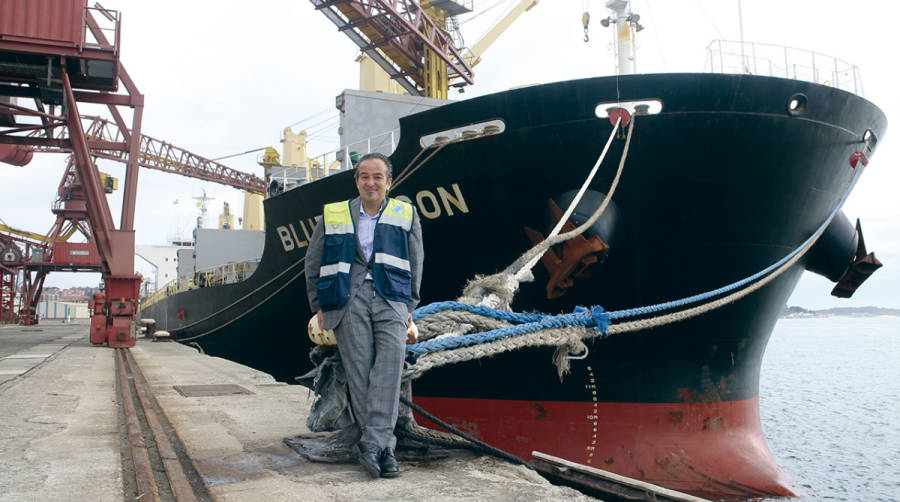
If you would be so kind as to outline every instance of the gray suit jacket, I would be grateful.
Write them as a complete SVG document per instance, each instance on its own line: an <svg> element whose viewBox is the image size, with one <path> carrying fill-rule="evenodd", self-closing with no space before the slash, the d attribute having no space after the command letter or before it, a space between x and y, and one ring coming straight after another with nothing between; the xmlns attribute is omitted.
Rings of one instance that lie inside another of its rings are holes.
<svg viewBox="0 0 900 502"><path fill-rule="evenodd" d="M415 309L419 302L419 294L424 256L422 241L422 233L420 221L415 207L413 207L413 223L408 236L409 258L412 277L411 298L407 305L401 302L389 301L394 310L405 319L408 313ZM308 300L313 314L320 310L315 287L319 274L324 244L324 225L321 217L319 217L308 247L305 260L305 270ZM365 279L367 262L357 237L357 250L351 270L350 296L342 309L323 312L323 329L334 329L342 320L347 307L353 299ZM358 228L358 224L360 209L360 197L355 197L350 203L350 210L354 228Z"/></svg>

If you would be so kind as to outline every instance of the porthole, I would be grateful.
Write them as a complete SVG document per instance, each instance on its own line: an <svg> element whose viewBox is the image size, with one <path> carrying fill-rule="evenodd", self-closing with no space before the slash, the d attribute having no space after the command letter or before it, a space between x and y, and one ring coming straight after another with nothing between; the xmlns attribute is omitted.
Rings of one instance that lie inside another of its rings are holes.
<svg viewBox="0 0 900 502"><path fill-rule="evenodd" d="M808 98L803 93L796 93L789 98L787 104L787 111L792 116L798 116L803 115L806 113L808 106Z"/></svg>

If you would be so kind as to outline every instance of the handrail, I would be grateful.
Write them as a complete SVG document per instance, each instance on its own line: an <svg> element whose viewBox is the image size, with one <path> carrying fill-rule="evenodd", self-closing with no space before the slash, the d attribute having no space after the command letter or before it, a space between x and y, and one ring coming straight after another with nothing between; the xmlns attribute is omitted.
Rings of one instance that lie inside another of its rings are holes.
<svg viewBox="0 0 900 502"><path fill-rule="evenodd" d="M374 152L390 155L396 146L400 128L395 128L349 144L339 148L309 158L298 166L281 166L281 171L273 175L273 179L280 180L285 190L299 186L351 168L355 165L354 154L360 156ZM264 164L264 153L258 157L258 163Z"/></svg>
<svg viewBox="0 0 900 502"><path fill-rule="evenodd" d="M195 272L189 275L182 276L170 281L152 294L142 299L141 304L142 308L148 307L169 296L193 289L216 286L241 282L250 276L257 269L260 259L240 262L233 262Z"/></svg>
<svg viewBox="0 0 900 502"><path fill-rule="evenodd" d="M100 14L96 16L91 16L96 24L99 31L105 35L110 42L106 43L101 42L91 31L87 23L84 24L82 36L84 47L103 50L110 50L118 54L120 43L120 32L121 16L120 12L96 6L94 7L84 7L86 17L93 12ZM88 34L93 37L93 42L88 38Z"/></svg>
<svg viewBox="0 0 900 502"><path fill-rule="evenodd" d="M713 40L707 47L707 64L712 73L734 73L772 76L802 80L837 88L863 96L862 81L858 67L840 59L813 51L772 44L726 40Z"/></svg>

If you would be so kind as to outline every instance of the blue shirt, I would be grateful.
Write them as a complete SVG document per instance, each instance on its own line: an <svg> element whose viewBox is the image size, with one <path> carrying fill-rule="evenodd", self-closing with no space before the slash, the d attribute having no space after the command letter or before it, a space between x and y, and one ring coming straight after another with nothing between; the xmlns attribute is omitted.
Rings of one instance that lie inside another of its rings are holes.
<svg viewBox="0 0 900 502"><path fill-rule="evenodd" d="M380 210L375 216L368 215L365 211L361 202L360 205L360 215L358 225L358 239L367 262L371 260L373 252L374 242L374 234L376 223L385 205L384 201ZM366 274L366 279L373 279L370 272Z"/></svg>

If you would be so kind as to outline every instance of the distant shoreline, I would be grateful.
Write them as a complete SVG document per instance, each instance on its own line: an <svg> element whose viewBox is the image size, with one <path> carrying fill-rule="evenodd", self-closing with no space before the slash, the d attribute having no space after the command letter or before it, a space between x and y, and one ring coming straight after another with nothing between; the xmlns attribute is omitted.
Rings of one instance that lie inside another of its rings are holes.
<svg viewBox="0 0 900 502"><path fill-rule="evenodd" d="M799 318L832 317L838 316L849 317L868 317L891 316L900 316L900 309L885 308L869 306L870 307L842 307L819 310L812 310L797 306L786 306L782 312L779 318Z"/></svg>

